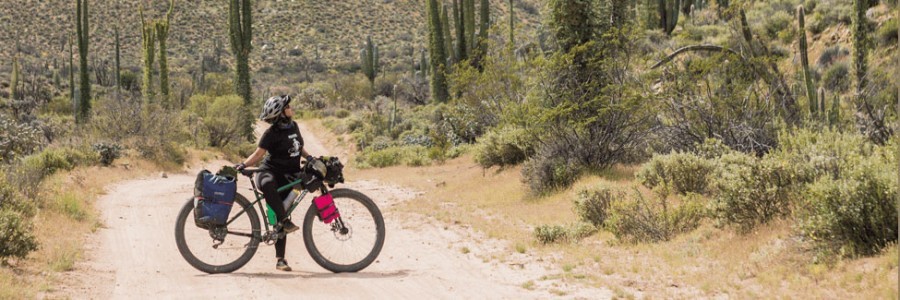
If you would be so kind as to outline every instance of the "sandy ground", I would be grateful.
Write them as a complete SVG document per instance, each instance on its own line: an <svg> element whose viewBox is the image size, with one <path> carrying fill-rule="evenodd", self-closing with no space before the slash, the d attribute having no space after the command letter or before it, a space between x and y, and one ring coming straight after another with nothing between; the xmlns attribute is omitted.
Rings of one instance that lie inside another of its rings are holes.
<svg viewBox="0 0 900 300"><path fill-rule="evenodd" d="M274 247L261 244L256 256L244 267L231 274L208 275L193 268L179 254L174 241L174 223L177 213L191 193L194 176L202 168L215 169L228 162L217 161L190 167L184 173L122 182L109 188L107 194L98 200L97 206L101 212L102 228L88 238L84 260L76 264L75 270L62 274L63 286L54 297L98 299L147 299L223 298L282 299L288 298L321 299L329 298L378 299L489 299L609 298L613 295L607 290L573 286L547 278L550 267L539 259L526 254L510 253L503 264L478 253L495 253L504 248L505 242L485 238L463 225L443 224L422 216L397 212L393 208L404 201L415 201L421 194L415 191L374 181L348 182L344 187L358 190L371 197L384 213L386 226L386 242L380 256L372 265L358 273L346 274L333 274L315 264L307 254L298 231L288 237L287 258L295 271L285 272L275 270ZM314 135L303 127L303 133L309 152L315 155L328 153ZM249 196L249 183L242 176L239 192ZM526 290L522 283L534 281ZM462 246L471 250L468 254L460 250ZM303 217L297 212L294 219Z"/></svg>

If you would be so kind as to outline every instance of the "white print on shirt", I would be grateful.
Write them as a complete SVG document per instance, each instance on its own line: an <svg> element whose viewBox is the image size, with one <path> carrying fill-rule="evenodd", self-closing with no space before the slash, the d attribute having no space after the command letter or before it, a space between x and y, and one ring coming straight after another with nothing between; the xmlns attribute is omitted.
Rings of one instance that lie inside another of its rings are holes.
<svg viewBox="0 0 900 300"><path fill-rule="evenodd" d="M293 148L289 149L289 153L290 157L295 157L300 156L300 149L301 145L299 141L297 139L298 134L292 134L287 137L293 140Z"/></svg>

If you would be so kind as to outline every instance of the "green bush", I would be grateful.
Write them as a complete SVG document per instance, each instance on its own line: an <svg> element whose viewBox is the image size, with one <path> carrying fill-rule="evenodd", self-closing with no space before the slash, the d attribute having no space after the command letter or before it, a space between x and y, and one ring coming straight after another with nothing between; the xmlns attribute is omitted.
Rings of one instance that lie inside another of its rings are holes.
<svg viewBox="0 0 900 300"><path fill-rule="evenodd" d="M209 104L204 115L203 123L207 133L208 133L209 145L213 147L225 147L232 144L238 144L244 140L243 135L242 120L249 117L245 109L242 99L235 95L217 97Z"/></svg>
<svg viewBox="0 0 900 300"><path fill-rule="evenodd" d="M32 224L19 214L10 210L4 209L0 209L0 259L4 259L12 257L24 258L31 252L38 249L38 244L36 239L31 231Z"/></svg>
<svg viewBox="0 0 900 300"><path fill-rule="evenodd" d="M398 165L417 166L429 165L431 161L427 158L428 152L426 148L421 146L395 146L379 150L374 150L368 149L360 153L355 159L359 168L380 168Z"/></svg>
<svg viewBox="0 0 900 300"><path fill-rule="evenodd" d="M636 175L637 179L645 186L652 189L659 187L667 190L671 190L679 194L696 193L702 194L707 192L708 178L709 174L713 172L715 168L715 164L709 160L690 153L686 153L672 152L674 153L663 155L654 155L652 159L643 165Z"/></svg>
<svg viewBox="0 0 900 300"><path fill-rule="evenodd" d="M728 153L735 152L731 148L726 145L722 140L714 138L707 138L703 143L699 143L695 145L694 153L703 158L711 160L716 159Z"/></svg>
<svg viewBox="0 0 900 300"><path fill-rule="evenodd" d="M702 204L696 196L688 196L677 205L665 197L647 200L636 188L630 197L623 196L611 203L609 217L605 226L620 240L631 243L666 241L681 233L690 231L698 227L705 214Z"/></svg>
<svg viewBox="0 0 900 300"><path fill-rule="evenodd" d="M772 159L761 159L742 153L732 153L722 156L718 161L716 170L712 175L710 183L714 190L713 194L715 199L714 213L719 220L729 224L737 225L741 231L748 231L760 224L766 223L776 217L785 215L790 212L791 181L791 174L784 162Z"/></svg>
<svg viewBox="0 0 900 300"><path fill-rule="evenodd" d="M830 66L825 72L823 78L824 86L830 91L842 93L847 91L850 87L849 67L846 62L839 62Z"/></svg>
<svg viewBox="0 0 900 300"><path fill-rule="evenodd" d="M493 166L498 166L502 167L515 165L521 163L527 158L529 154L534 153L535 141L535 137L524 128L507 126L491 130L480 139L475 157L476 162L484 168L489 168Z"/></svg>
<svg viewBox="0 0 900 300"><path fill-rule="evenodd" d="M574 209L576 214L580 220L598 227L602 227L609 216L609 210L611 203L623 197L622 193L604 186L596 189L586 189L578 191L577 196L574 200Z"/></svg>
<svg viewBox="0 0 900 300"><path fill-rule="evenodd" d="M821 68L827 67L832 64L849 55L849 51L847 49L840 46L832 46L825 49L819 57L815 63Z"/></svg>
<svg viewBox="0 0 900 300"><path fill-rule="evenodd" d="M100 163L104 166L108 166L112 164L114 160L120 157L122 148L119 144L114 143L110 143L100 142L102 143L97 143L92 146L93 150L97 152L100 157Z"/></svg>
<svg viewBox="0 0 900 300"><path fill-rule="evenodd" d="M29 154L39 149L43 141L41 130L31 124L21 123L6 114L0 113L0 163L8 163L14 158Z"/></svg>
<svg viewBox="0 0 900 300"><path fill-rule="evenodd" d="M78 147L72 147L68 148L49 148L37 153L27 156L22 159L22 168L28 172L39 174L39 179L53 174L61 170L70 170L79 165L91 165L97 163L100 159L98 154L91 151L86 151Z"/></svg>
<svg viewBox="0 0 900 300"><path fill-rule="evenodd" d="M27 217L32 217L35 213L35 203L17 193L16 184L7 179L6 176L0 175L0 210L4 211L9 210L21 213L22 214ZM19 178L18 174L10 174Z"/></svg>
<svg viewBox="0 0 900 300"><path fill-rule="evenodd" d="M558 156L537 156L526 161L522 169L523 180L529 187L531 192L535 194L545 194L551 191L570 186L575 182L582 173L582 169L580 165L569 161L566 157Z"/></svg>
<svg viewBox="0 0 900 300"><path fill-rule="evenodd" d="M788 171L784 176L791 181L791 184L806 184L811 183L823 177L843 178L846 172L858 164L865 158L875 155L878 148L863 136L859 134L827 130L822 131L805 129L801 129L790 132L782 132L779 137L779 148L768 155L765 160L774 161Z"/></svg>
<svg viewBox="0 0 900 300"><path fill-rule="evenodd" d="M786 12L782 11L778 11L773 14L769 16L765 19L764 28L765 32L771 40L779 37L779 35L783 35L782 31L787 31L792 30L794 18Z"/></svg>
<svg viewBox="0 0 900 300"><path fill-rule="evenodd" d="M816 244L820 251L826 254L837 254L843 256L868 255L878 253L884 247L897 241L897 215L896 200L898 189L896 182L895 164L885 166L883 158L873 157L858 164L841 178L836 180L825 176L809 186L807 193L803 196L804 208L800 215L799 229Z"/></svg>
<svg viewBox="0 0 900 300"><path fill-rule="evenodd" d="M880 26L877 30L876 34L879 44L883 46L888 46L897 44L898 34L898 22L896 18L887 21Z"/></svg>
<svg viewBox="0 0 900 300"><path fill-rule="evenodd" d="M533 234L537 240L543 244L550 244L555 242L560 241L566 238L566 230L564 226L558 225L540 225L534 229L534 233Z"/></svg>

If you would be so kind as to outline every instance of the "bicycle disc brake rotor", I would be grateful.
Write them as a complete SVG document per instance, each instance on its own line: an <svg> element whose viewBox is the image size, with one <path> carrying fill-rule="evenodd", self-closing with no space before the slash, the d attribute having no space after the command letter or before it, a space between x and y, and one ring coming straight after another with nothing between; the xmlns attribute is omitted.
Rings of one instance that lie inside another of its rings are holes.
<svg viewBox="0 0 900 300"><path fill-rule="evenodd" d="M352 236L353 231L350 225L346 223L343 223L343 226L339 226L337 221L332 224L332 231L336 239L340 241L346 241L353 237Z"/></svg>

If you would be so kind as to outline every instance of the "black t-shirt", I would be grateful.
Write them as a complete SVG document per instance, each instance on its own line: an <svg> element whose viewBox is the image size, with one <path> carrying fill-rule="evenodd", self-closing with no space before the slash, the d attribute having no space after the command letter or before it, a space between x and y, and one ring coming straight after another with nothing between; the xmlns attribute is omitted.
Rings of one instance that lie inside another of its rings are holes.
<svg viewBox="0 0 900 300"><path fill-rule="evenodd" d="M267 129L260 140L258 147L266 150L267 153L259 168L283 174L297 173L301 171L300 164L304 142L297 125L294 121L291 128L285 129L278 128L278 125L273 125Z"/></svg>

